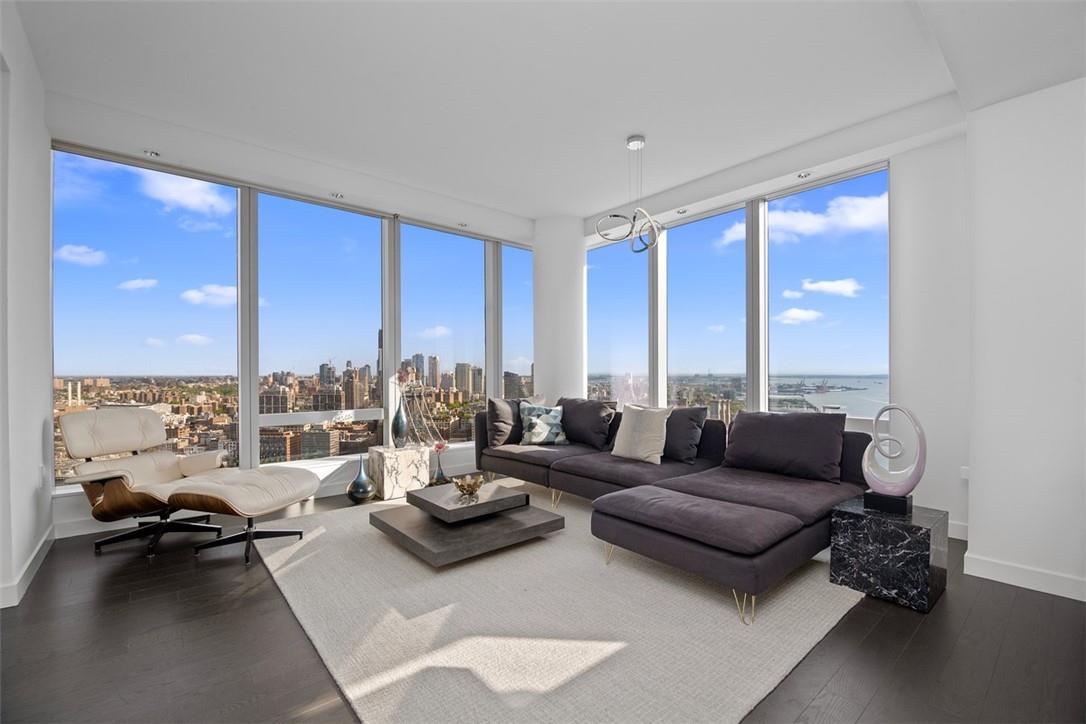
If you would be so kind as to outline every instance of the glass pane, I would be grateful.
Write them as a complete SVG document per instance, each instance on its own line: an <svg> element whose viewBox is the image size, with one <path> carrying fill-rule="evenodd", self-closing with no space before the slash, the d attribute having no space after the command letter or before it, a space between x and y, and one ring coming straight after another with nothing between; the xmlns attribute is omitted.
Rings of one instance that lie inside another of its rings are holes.
<svg viewBox="0 0 1086 724"><path fill-rule="evenodd" d="M888 174L883 170L777 199L768 204L769 385L770 410L840 411L854 417L872 417L888 400L889 307L888 302Z"/></svg>
<svg viewBox="0 0 1086 724"><path fill-rule="evenodd" d="M647 403L648 397L648 253L633 253L625 242L589 250L587 255L588 271L588 398L614 402L619 410L627 403Z"/></svg>
<svg viewBox="0 0 1086 724"><path fill-rule="evenodd" d="M230 187L58 151L53 153L54 421L67 412L103 406L149 407L162 415L169 441L162 448L184 453L226 449L228 466L238 464L237 410L238 406L236 305L237 229L237 190ZM58 485L78 464L69 458L55 424L55 465Z"/></svg>
<svg viewBox="0 0 1086 724"><path fill-rule="evenodd" d="M258 199L260 397L259 414L322 413L281 418L260 427L260 459L262 463L360 453L382 439L381 421L360 419L356 411L383 406L378 354L381 319L381 220L342 210L261 193Z"/></svg>
<svg viewBox="0 0 1086 724"><path fill-rule="evenodd" d="M502 246L502 312L503 394L505 398L531 397L534 393L533 328L533 257L530 251L508 246Z"/></svg>
<svg viewBox="0 0 1086 724"><path fill-rule="evenodd" d="M746 329L745 210L741 209L670 229L667 236L668 310L668 405L706 406L711 418L728 421L746 405Z"/></svg>
<svg viewBox="0 0 1086 724"><path fill-rule="evenodd" d="M484 244L481 240L404 224L401 228L401 350L406 356L399 366L408 381L420 383L429 402L434 423L442 436L453 442L473 440L473 414L486 408L486 391L484 373L485 346L484 285Z"/></svg>

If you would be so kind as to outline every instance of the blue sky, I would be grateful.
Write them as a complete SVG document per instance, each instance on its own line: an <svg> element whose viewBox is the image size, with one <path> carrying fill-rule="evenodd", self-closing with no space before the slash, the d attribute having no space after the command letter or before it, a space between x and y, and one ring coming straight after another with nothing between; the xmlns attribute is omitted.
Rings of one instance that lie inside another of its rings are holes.
<svg viewBox="0 0 1086 724"><path fill-rule="evenodd" d="M771 375L846 374L886 374L888 369L888 286L887 171L879 171L770 202L768 212L769 367ZM745 212L738 210L677 227L668 231L668 360L670 373L743 373L745 352ZM623 243L589 252L589 373L644 374L647 370L647 255L633 255Z"/></svg>

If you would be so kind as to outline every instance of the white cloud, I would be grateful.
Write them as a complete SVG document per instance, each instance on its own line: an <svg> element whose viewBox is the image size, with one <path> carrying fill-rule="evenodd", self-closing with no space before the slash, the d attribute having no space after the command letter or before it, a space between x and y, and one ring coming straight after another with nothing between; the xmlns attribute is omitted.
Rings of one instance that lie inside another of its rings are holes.
<svg viewBox="0 0 1086 724"><path fill-rule="evenodd" d="M839 196L830 200L824 213L799 209L780 208L780 202L774 202L774 207L767 212L767 228L770 241L774 243L797 243L802 237L820 234L841 234L886 229L888 221L888 194L885 192L877 196ZM745 222L736 222L724 232L715 243L716 248L723 248L731 244L745 239Z"/></svg>
<svg viewBox="0 0 1086 724"><path fill-rule="evenodd" d="M522 374L527 374L531 367L532 361L530 358L523 356L519 356L506 361L505 366L507 370L516 372Z"/></svg>
<svg viewBox="0 0 1086 724"><path fill-rule="evenodd" d="M117 289L129 291L150 289L158 285L158 279L151 279L137 278L124 281L117 285Z"/></svg>
<svg viewBox="0 0 1086 724"><path fill-rule="evenodd" d="M723 333L726 329L726 325L722 324L714 324L706 327L707 331L716 334Z"/></svg>
<svg viewBox="0 0 1086 724"><path fill-rule="evenodd" d="M179 220L178 225L182 230L193 233L198 233L223 230L222 224L215 221L194 219L190 217L185 217Z"/></svg>
<svg viewBox="0 0 1086 724"><path fill-rule="evenodd" d="M96 250L84 245L77 245L67 244L58 248L55 253L55 258L59 260L83 266L98 266L106 262L107 256L105 252L100 250Z"/></svg>
<svg viewBox="0 0 1086 724"><path fill-rule="evenodd" d="M216 186L204 181L159 172L146 169L134 169L140 180L140 189L143 194L162 203L166 211L180 209L210 216L222 216L233 211L235 204L234 200L219 192Z"/></svg>
<svg viewBox="0 0 1086 724"><path fill-rule="evenodd" d="M789 289L785 289L782 293L782 297L786 299L796 299L801 298L805 295L802 291L798 291Z"/></svg>
<svg viewBox="0 0 1086 724"><path fill-rule="evenodd" d="M99 176L104 173L120 170L123 166L85 156L57 152L54 157L53 180L53 198L55 203L76 202L93 200L107 190L107 186Z"/></svg>
<svg viewBox="0 0 1086 724"><path fill-rule="evenodd" d="M205 346L211 343L213 340L212 338L201 334L190 333L177 337L176 341L179 343L194 346Z"/></svg>
<svg viewBox="0 0 1086 724"><path fill-rule="evenodd" d="M237 287L213 284L206 284L197 289L186 290L180 295L183 300L195 305L204 305L218 307L230 306L236 304L237 296Z"/></svg>
<svg viewBox="0 0 1086 724"><path fill-rule="evenodd" d="M791 325L797 325L816 321L824 316L822 312L811 309L793 308L788 309L774 317L774 320L782 324Z"/></svg>
<svg viewBox="0 0 1086 724"><path fill-rule="evenodd" d="M834 280L816 281L809 279L804 279L802 283L802 288L806 291L821 293L852 298L856 297L858 292L864 288L855 278L845 278L847 279Z"/></svg>
<svg viewBox="0 0 1086 724"><path fill-rule="evenodd" d="M153 348L162 348L165 344L163 340L159 338L153 337L147 337L144 341L145 346Z"/></svg>
<svg viewBox="0 0 1086 724"><path fill-rule="evenodd" d="M441 325L438 325L421 330L418 335L419 336L426 339L433 339L447 337L452 334L452 330L445 326Z"/></svg>

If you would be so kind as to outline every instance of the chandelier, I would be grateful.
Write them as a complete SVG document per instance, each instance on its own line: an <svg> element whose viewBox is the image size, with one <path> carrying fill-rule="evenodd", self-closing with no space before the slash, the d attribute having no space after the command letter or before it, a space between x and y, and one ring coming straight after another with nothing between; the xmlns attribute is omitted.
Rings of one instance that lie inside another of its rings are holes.
<svg viewBox="0 0 1086 724"><path fill-rule="evenodd" d="M631 252L641 253L656 246L663 231L662 225L651 217L640 205L643 192L643 151L646 138L642 135L632 135L625 140L628 151L628 180L630 196L637 205L632 216L613 213L602 216L596 223L596 232L602 239L611 242L629 241ZM615 227L605 230L600 227L612 221L620 222Z"/></svg>

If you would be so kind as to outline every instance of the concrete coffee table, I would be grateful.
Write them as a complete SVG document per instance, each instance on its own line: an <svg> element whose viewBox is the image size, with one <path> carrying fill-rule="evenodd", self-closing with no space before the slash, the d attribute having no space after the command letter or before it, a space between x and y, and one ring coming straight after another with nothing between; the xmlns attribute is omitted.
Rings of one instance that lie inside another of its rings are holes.
<svg viewBox="0 0 1086 724"><path fill-rule="evenodd" d="M462 497L453 485L441 485L406 492L408 504L370 513L370 523L386 534L396 543L434 567L440 567L510 546L560 530L564 527L564 517L529 505L527 494L493 483L487 483L481 487L477 495L469 500Z"/></svg>

